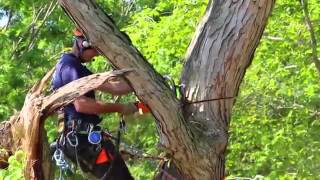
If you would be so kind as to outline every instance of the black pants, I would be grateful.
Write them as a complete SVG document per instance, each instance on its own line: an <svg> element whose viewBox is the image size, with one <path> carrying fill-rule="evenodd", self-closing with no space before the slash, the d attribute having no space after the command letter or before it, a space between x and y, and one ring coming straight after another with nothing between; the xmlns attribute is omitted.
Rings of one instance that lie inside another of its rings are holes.
<svg viewBox="0 0 320 180"><path fill-rule="evenodd" d="M107 180L134 180L130 173L124 161L116 150L115 147L110 139L108 139L106 135L103 135L103 139L100 145L94 145L88 142L87 135L85 134L77 134L78 141L78 145L76 148L71 146L66 140L65 144L62 149L66 156L71 159L74 163L78 163L84 172L89 172L96 176L97 178ZM108 158L112 161L105 162L107 163L96 164L96 160L98 155L103 147L106 150Z"/></svg>

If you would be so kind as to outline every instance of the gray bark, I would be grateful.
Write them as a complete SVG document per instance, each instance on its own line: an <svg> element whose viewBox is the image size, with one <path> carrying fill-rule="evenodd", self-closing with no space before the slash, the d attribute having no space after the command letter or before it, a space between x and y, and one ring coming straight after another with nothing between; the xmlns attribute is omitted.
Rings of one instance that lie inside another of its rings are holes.
<svg viewBox="0 0 320 180"><path fill-rule="evenodd" d="M186 57L186 63L181 77L181 81L185 86L185 93L186 105L184 110L186 121L192 123L201 138L197 142L203 163L199 163L199 172L198 177L207 177L204 179L210 179L205 172L212 172L216 180L224 176L224 159L228 138L228 129L233 105L246 70L252 61L253 55L261 37L269 15L272 9L274 2L273 0L259 0L255 1L247 0L237 1L225 0L217 0L209 5L203 18L198 28L195 36L188 49Z"/></svg>

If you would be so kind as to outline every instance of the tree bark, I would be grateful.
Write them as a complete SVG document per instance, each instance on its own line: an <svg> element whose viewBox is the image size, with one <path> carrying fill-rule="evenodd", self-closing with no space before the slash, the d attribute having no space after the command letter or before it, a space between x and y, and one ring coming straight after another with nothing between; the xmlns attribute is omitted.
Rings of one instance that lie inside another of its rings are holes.
<svg viewBox="0 0 320 180"><path fill-rule="evenodd" d="M199 170L198 177L207 177L203 179L221 179L224 175L225 152L228 139L228 129L231 116L231 111L237 95L240 84L247 68L250 64L252 60L254 52L264 31L267 19L272 9L274 2L273 0L259 0L255 1L249 0L236 1L226 0L217 0L209 5L194 38L189 47L186 57L186 63L181 78L181 82L186 86L185 91L186 105L184 109L184 113L186 120L192 124L197 130L200 137L197 146L201 152L201 160L197 166ZM211 177L205 172L212 172Z"/></svg>

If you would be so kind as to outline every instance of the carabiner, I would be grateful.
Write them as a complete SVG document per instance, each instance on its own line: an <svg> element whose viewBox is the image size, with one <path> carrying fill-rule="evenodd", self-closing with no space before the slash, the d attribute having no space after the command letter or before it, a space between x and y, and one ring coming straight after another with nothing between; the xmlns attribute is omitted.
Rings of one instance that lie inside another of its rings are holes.
<svg viewBox="0 0 320 180"><path fill-rule="evenodd" d="M78 139L74 131L71 131L67 133L66 138L67 140L70 145L70 146L75 147L79 146L78 145ZM74 139L74 144L71 139L72 138ZM68 136L72 136L71 138Z"/></svg>

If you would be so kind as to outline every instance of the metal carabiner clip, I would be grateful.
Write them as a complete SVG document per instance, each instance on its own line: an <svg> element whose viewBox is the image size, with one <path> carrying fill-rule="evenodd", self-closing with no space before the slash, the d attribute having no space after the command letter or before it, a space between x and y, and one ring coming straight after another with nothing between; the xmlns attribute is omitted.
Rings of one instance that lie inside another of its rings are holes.
<svg viewBox="0 0 320 180"><path fill-rule="evenodd" d="M121 132L125 134L127 131L126 123L124 119L124 117L122 114L119 124L119 129Z"/></svg>
<svg viewBox="0 0 320 180"><path fill-rule="evenodd" d="M56 165L60 167L62 166L66 166L64 165L66 164L64 159L64 155L61 149L56 149L56 151L54 153L53 158L56 162Z"/></svg>
<svg viewBox="0 0 320 180"><path fill-rule="evenodd" d="M61 149L56 149L53 155L53 159L58 162L59 160L60 162L63 158L63 154Z"/></svg>
<svg viewBox="0 0 320 180"><path fill-rule="evenodd" d="M79 146L78 145L78 140L77 136L76 136L74 131L69 131L71 132L67 133L66 138L68 142L70 145L70 146L75 147ZM74 139L71 139L72 138ZM73 141L75 142L72 142Z"/></svg>

